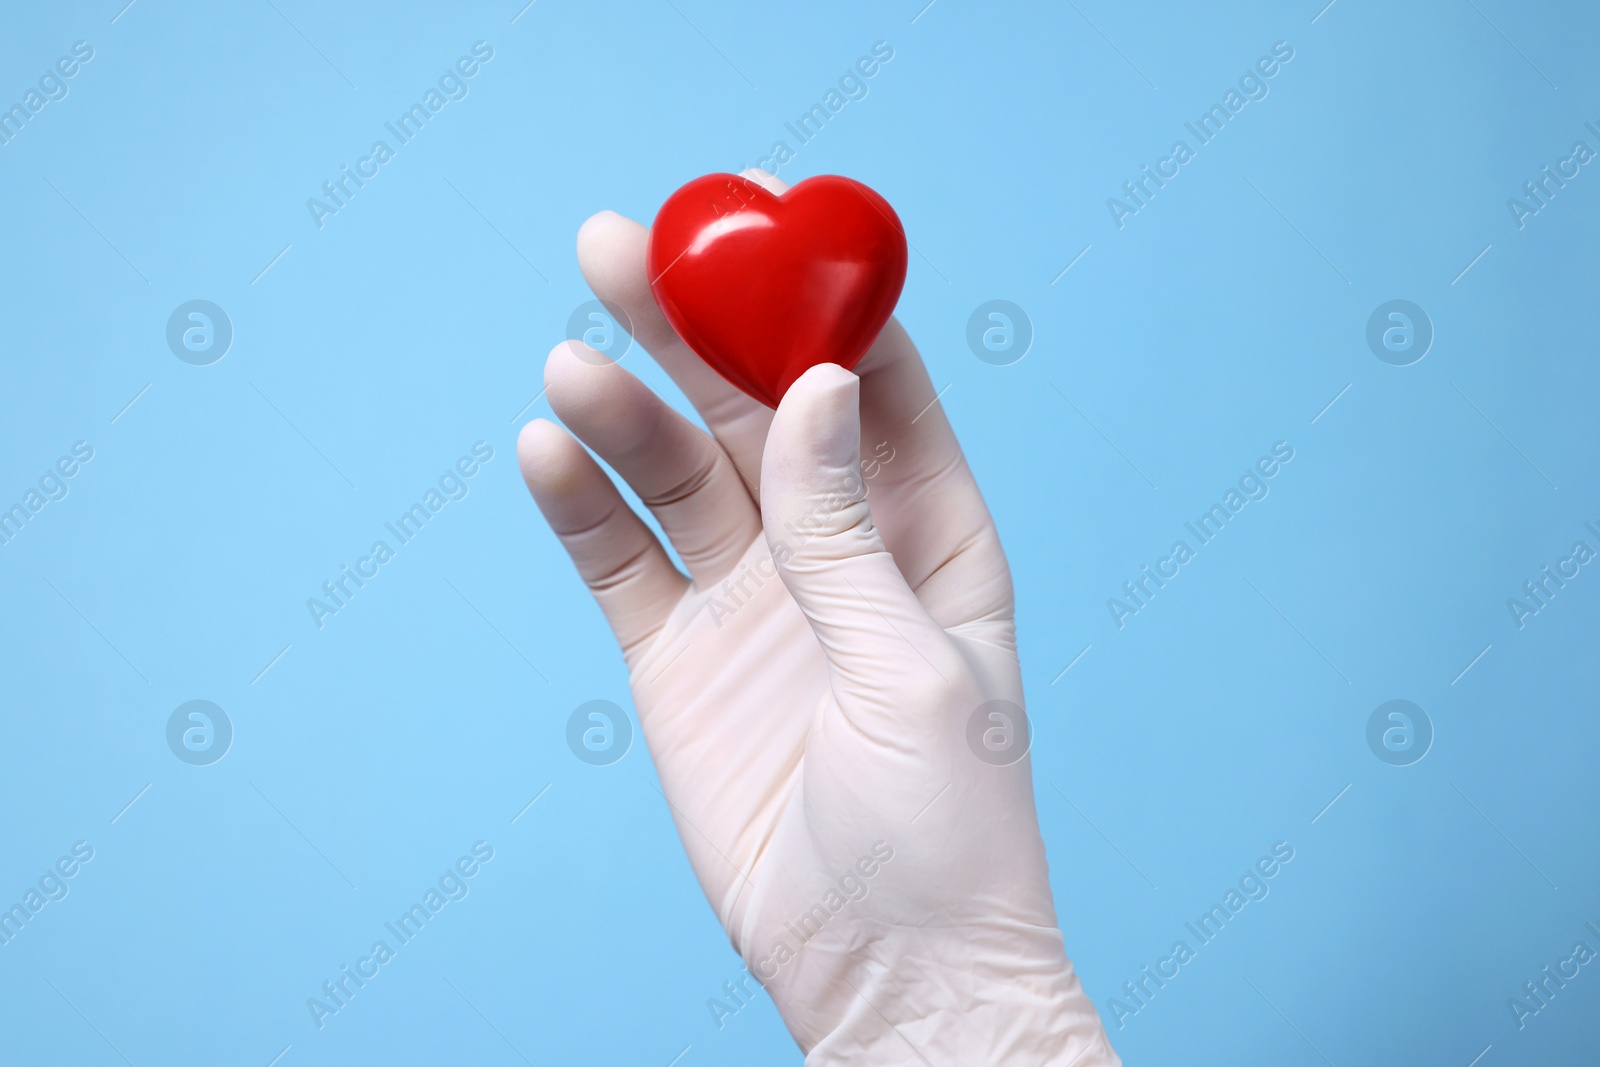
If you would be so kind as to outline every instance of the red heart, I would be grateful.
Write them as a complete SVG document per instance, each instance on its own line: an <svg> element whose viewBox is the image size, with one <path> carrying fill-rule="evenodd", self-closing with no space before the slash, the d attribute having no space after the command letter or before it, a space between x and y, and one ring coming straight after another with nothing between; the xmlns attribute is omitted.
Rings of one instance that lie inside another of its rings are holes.
<svg viewBox="0 0 1600 1067"><path fill-rule="evenodd" d="M743 177L714 173L687 183L664 202L649 236L647 263L651 289L667 320L692 350L736 387L774 408L788 387L810 367L829 362L851 369L864 355L892 313L907 274L907 242L899 219L888 203L867 185L831 174L805 179L779 197Z"/></svg>

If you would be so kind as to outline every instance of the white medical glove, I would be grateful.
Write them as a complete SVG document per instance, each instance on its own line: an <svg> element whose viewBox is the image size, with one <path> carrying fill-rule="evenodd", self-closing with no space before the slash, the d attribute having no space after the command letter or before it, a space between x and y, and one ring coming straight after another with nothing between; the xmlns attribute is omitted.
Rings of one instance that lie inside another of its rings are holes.
<svg viewBox="0 0 1600 1067"><path fill-rule="evenodd" d="M530 422L519 439L519 460L531 492L607 616L627 661L638 718L686 850L706 896L753 975L763 983L810 1065L1120 1065L1062 947L1036 813L1026 743L1009 571L991 519L914 346L893 320L853 374L828 363L797 380L774 413L721 379L677 338L651 297L645 274L646 229L608 212L585 223L578 240L580 265L599 299L624 311L636 337L683 389L712 432L702 432L621 367L574 341L556 346L544 370L550 404L569 428L627 482L656 516L689 573L686 578L582 445L549 421ZM749 175L780 194L785 186L757 171Z"/></svg>

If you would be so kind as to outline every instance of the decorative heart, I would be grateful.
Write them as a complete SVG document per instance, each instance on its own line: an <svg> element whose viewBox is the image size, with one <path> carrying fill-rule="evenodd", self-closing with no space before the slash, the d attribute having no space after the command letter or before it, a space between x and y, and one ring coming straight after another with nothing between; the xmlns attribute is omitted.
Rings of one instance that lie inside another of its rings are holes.
<svg viewBox="0 0 1600 1067"><path fill-rule="evenodd" d="M867 351L894 310L908 269L907 243L898 215L881 196L862 183L828 174L805 179L779 197L741 176L714 173L687 183L664 202L648 238L647 266L651 289L667 320L693 351L731 383L768 406L775 407L788 387L811 366L829 362L851 369Z"/></svg>

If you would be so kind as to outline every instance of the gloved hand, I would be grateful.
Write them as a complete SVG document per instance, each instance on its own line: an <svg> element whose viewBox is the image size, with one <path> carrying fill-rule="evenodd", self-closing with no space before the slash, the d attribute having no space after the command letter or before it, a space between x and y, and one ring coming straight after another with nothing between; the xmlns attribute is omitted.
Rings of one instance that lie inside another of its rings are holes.
<svg viewBox="0 0 1600 1067"><path fill-rule="evenodd" d="M753 975L763 983L810 1065L1119 1065L1062 948L1026 757L1006 765L1008 745L1026 745L1009 571L992 521L915 348L893 320L853 374L831 364L813 368L791 387L776 414L727 384L682 344L655 305L645 276L646 229L610 212L588 219L577 238L580 266L598 298L624 309L636 339L662 364L706 420L709 437L617 364L573 341L555 347L544 374L554 412L633 488L657 518L690 573L686 579L586 450L552 422L532 421L521 433L518 458L530 491L604 611L627 660L639 722L700 885ZM780 193L786 186L757 170L747 175Z"/></svg>

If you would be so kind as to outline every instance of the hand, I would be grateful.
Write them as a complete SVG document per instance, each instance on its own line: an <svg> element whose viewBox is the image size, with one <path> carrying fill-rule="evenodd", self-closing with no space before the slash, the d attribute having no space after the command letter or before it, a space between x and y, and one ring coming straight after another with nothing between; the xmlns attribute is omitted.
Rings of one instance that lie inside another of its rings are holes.
<svg viewBox="0 0 1600 1067"><path fill-rule="evenodd" d="M573 341L556 346L544 370L550 405L564 422L632 487L657 518L689 573L686 578L587 451L552 422L530 422L518 442L520 465L534 498L603 609L623 651L642 729L690 861L713 909L812 1064L1120 1064L1063 951L1035 812L1029 759L998 767L968 744L973 717L1003 743L1006 720L987 716L1023 703L1009 571L991 519L915 348L893 320L853 374L831 364L813 368L789 390L776 414L722 380L676 337L652 299L645 273L646 229L610 212L587 221L578 237L579 262L596 296L625 310L636 337L682 388L712 432L706 435L626 371ZM747 174L780 194L786 186L758 171Z"/></svg>

